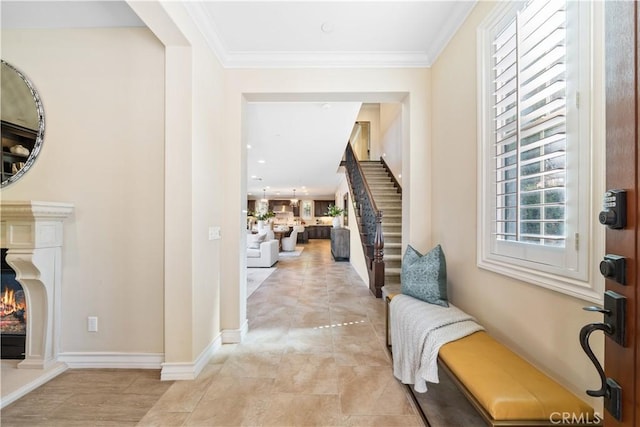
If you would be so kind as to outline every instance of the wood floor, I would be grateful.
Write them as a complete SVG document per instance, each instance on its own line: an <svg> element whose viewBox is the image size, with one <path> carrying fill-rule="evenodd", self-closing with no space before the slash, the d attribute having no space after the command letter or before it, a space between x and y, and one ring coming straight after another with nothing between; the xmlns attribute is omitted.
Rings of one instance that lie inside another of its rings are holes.
<svg viewBox="0 0 640 427"><path fill-rule="evenodd" d="M331 259L329 240L310 240L300 257L282 259L276 264L278 268L248 299L249 332L242 344L222 346L195 381L161 382L158 371L124 370L70 370L5 408L0 414L2 426L341 426L422 426L421 422L405 389L392 375L390 359L385 349L384 305L381 299L374 298L348 262L335 262Z"/></svg>

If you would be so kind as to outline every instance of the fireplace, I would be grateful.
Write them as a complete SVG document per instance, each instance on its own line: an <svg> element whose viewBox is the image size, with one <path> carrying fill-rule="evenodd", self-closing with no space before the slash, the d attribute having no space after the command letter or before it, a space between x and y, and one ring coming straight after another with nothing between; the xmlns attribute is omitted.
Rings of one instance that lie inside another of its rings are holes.
<svg viewBox="0 0 640 427"><path fill-rule="evenodd" d="M24 349L20 350L22 360L16 367L45 370L56 362L59 344L61 299L63 220L73 212L73 205L63 203L28 201L10 201L2 200L0 204L0 247L2 251L2 296L6 308L7 322L16 328L22 324L20 317L24 317ZM7 286L5 303L5 270ZM24 299L24 310L19 306ZM3 333L2 342L6 341Z"/></svg>
<svg viewBox="0 0 640 427"><path fill-rule="evenodd" d="M0 291L0 359L24 359L25 347L27 312L26 297L23 288L16 279L16 272L6 263L6 257L7 249L2 249L0 253L1 262L0 273L1 278Z"/></svg>

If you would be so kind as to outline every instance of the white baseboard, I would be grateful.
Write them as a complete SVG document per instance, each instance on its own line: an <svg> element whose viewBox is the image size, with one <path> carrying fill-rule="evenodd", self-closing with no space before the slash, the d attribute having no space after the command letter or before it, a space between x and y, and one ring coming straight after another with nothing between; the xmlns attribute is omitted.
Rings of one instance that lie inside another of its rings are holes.
<svg viewBox="0 0 640 427"><path fill-rule="evenodd" d="M221 335L218 335L201 353L194 362L166 363L162 363L161 380L165 381L182 380L194 380L204 368L213 355L221 346L223 341Z"/></svg>
<svg viewBox="0 0 640 427"><path fill-rule="evenodd" d="M160 369L164 358L164 353L136 353L114 352L65 352L58 354L58 361L64 362L71 368L108 368L131 369Z"/></svg>
<svg viewBox="0 0 640 427"><path fill-rule="evenodd" d="M226 329L222 331L222 344L232 344L241 343L248 331L248 320L245 321L241 328L237 329Z"/></svg>

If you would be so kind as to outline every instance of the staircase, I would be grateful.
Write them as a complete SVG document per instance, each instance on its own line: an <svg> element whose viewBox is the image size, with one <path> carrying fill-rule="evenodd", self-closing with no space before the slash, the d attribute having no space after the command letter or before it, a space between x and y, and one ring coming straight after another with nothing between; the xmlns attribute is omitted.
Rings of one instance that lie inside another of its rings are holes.
<svg viewBox="0 0 640 427"><path fill-rule="evenodd" d="M402 231L402 197L401 190L396 185L391 175L381 161L359 161L377 208L383 212L382 219L382 227L384 238L384 254L383 258L385 265L385 289L391 292L399 292L402 254L402 245L401 241Z"/></svg>

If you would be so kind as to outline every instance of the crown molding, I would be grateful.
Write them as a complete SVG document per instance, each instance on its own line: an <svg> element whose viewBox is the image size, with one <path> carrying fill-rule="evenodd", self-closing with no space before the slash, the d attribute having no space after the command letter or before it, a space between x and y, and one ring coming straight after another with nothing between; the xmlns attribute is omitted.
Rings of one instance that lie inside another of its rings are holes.
<svg viewBox="0 0 640 427"><path fill-rule="evenodd" d="M233 52L225 55L226 62L222 65L226 68L359 68L422 68L431 66L430 56L422 52L317 52L313 53L307 52Z"/></svg>

